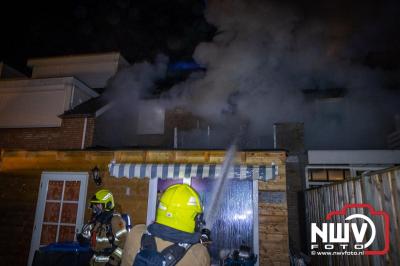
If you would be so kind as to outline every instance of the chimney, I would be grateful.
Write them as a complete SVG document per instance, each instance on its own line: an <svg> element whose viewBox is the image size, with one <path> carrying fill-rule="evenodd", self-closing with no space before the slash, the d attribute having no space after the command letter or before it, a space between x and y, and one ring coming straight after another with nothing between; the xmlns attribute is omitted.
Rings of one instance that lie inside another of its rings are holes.
<svg viewBox="0 0 400 266"><path fill-rule="evenodd" d="M274 131L274 149L282 149L286 150L290 153L297 153L304 152L304 123L275 123L273 127Z"/></svg>

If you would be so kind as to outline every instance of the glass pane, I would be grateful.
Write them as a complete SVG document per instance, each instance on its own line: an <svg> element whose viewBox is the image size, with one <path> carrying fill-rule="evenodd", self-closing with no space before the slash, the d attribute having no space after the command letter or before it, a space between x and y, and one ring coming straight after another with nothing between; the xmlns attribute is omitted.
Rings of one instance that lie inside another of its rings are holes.
<svg viewBox="0 0 400 266"><path fill-rule="evenodd" d="M211 230L211 235L212 243L210 248L213 264L218 262L221 250L228 250L239 249L240 245L243 244L253 247L253 216L252 193L252 180L228 179L225 184L226 187L221 196L220 210L215 213L215 219L205 226ZM198 192L205 207L205 214L209 210L212 191L216 183L216 179L208 179L192 178L192 185Z"/></svg>
<svg viewBox="0 0 400 266"><path fill-rule="evenodd" d="M80 185L80 181L66 181L64 196L64 200L73 201L78 201L79 199Z"/></svg>
<svg viewBox="0 0 400 266"><path fill-rule="evenodd" d="M160 179L162 178L158 179L157 191L158 193L162 193L165 189L174 184L181 184L183 183L183 179Z"/></svg>
<svg viewBox="0 0 400 266"><path fill-rule="evenodd" d="M325 169L312 169L311 172L311 180L316 181L327 181L327 174Z"/></svg>
<svg viewBox="0 0 400 266"><path fill-rule="evenodd" d="M158 179L157 190L157 199L159 200L161 196L163 191L164 191L170 186L176 184L181 184L183 183L183 179Z"/></svg>
<svg viewBox="0 0 400 266"><path fill-rule="evenodd" d="M60 209L60 203L48 202L46 202L45 212L44 213L44 217L43 221L46 222L58 222Z"/></svg>
<svg viewBox="0 0 400 266"><path fill-rule="evenodd" d="M48 186L47 196L47 200L61 200L62 195L63 183L65 181L49 181Z"/></svg>
<svg viewBox="0 0 400 266"><path fill-rule="evenodd" d="M61 223L68 223L75 224L76 220L78 204L74 203L64 203L63 205L61 219Z"/></svg>
<svg viewBox="0 0 400 266"><path fill-rule="evenodd" d="M328 169L329 180L338 181L340 181L344 179L344 171L340 169L330 169L329 171Z"/></svg>
<svg viewBox="0 0 400 266"><path fill-rule="evenodd" d="M56 238L57 226L55 225L43 225L42 228L41 236L40 245L48 245L48 244L56 242Z"/></svg>
<svg viewBox="0 0 400 266"><path fill-rule="evenodd" d="M75 226L60 226L60 229L58 242L67 241L73 241L75 236Z"/></svg>

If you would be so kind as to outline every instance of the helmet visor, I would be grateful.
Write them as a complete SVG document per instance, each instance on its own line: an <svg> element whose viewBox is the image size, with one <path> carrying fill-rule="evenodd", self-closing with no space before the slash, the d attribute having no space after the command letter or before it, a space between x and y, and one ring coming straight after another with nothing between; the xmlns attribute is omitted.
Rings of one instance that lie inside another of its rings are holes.
<svg viewBox="0 0 400 266"><path fill-rule="evenodd" d="M99 203L91 203L89 208L91 209L93 214L96 215L100 214L103 210L103 205Z"/></svg>

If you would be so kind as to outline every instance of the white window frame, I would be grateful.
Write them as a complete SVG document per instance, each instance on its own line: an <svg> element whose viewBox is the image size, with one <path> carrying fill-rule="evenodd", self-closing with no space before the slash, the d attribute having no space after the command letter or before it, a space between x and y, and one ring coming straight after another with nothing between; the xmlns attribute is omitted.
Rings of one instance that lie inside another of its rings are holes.
<svg viewBox="0 0 400 266"><path fill-rule="evenodd" d="M372 171L381 170L386 168L389 166L366 166L346 165L307 165L305 168L306 189L312 188L310 187L313 186L321 186L333 183L336 181L309 181L310 175L309 169L327 170L332 169L349 170L350 172L350 176L355 178L357 170L358 171ZM341 182L343 181L338 181Z"/></svg>
<svg viewBox="0 0 400 266"><path fill-rule="evenodd" d="M81 181L80 188L78 206L76 224L75 233L79 232L83 226L88 182L88 178L89 174L86 172L42 172L36 208L34 225L31 242L30 251L28 261L28 266L32 265L34 254L36 250L40 247L40 241L42 226L42 224L44 217L45 206L48 188L48 184L50 180L69 181Z"/></svg>
<svg viewBox="0 0 400 266"><path fill-rule="evenodd" d="M259 226L258 195L258 180L253 180L253 252L259 256ZM149 185L148 197L147 220L146 224L148 225L154 222L156 213L157 197L157 193L158 177L154 178L150 178ZM183 183L186 184L191 185L192 178L183 178ZM259 259L257 259L256 266L259 266Z"/></svg>

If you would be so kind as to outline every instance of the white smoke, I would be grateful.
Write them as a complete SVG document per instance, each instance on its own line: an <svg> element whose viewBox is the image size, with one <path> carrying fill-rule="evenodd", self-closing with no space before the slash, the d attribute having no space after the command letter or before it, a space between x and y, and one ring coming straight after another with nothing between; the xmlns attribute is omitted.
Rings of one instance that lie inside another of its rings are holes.
<svg viewBox="0 0 400 266"><path fill-rule="evenodd" d="M107 89L103 95L113 106L108 112L98 118L96 122L95 142L97 146L114 147L128 147L141 145L136 137L138 131L138 127L140 107L143 99L154 98L153 93L156 88L156 82L161 79L164 79L168 64L169 59L164 55L159 54L155 59L153 63L145 61L136 63L129 67L120 70L109 82ZM153 101L153 106L163 106L162 102L156 105Z"/></svg>
<svg viewBox="0 0 400 266"><path fill-rule="evenodd" d="M264 1L247 0L239 1L208 1L206 20L217 27L218 33L211 43L200 43L194 54L194 58L197 62L206 66L208 72L204 78L182 84L173 89L170 93L179 95L179 104L185 103L187 108L196 114L220 125L235 122L248 124L248 136L255 139L271 133L273 122L305 122L307 143L309 147L330 147L383 146L388 129L382 126L382 116L392 120L394 109L399 108L397 102L399 93L390 94L382 89L382 73L352 62L339 48L344 43L332 34L330 26L322 21L303 22L298 12L293 8ZM347 93L343 99L336 99L305 101L302 89L315 89L324 90L330 88L345 88Z"/></svg>
<svg viewBox="0 0 400 266"><path fill-rule="evenodd" d="M247 148L272 148L272 125L277 122L305 122L306 148L381 148L385 146L385 136L390 132L394 114L400 112L399 90L385 90L383 82L385 74L382 70L369 68L354 60L352 56L358 56L348 39L352 33L349 25L341 28L339 24L316 19L305 19L301 11L293 7L262 0L209 0L205 15L208 22L216 26L218 32L212 42L202 43L197 46L193 58L207 69L206 76L193 76L172 88L161 96L163 108L183 107L212 124L212 135L222 146L232 141L238 131L245 126L248 143ZM118 102L121 110L113 114L125 119L134 111L137 100L153 91L156 80L165 77L167 58L160 56L153 65L148 63L139 63L118 74L108 90L108 95ZM307 99L302 91L307 89L322 91L332 88L343 88L345 93L344 98ZM195 145L196 139L192 139L188 144Z"/></svg>
<svg viewBox="0 0 400 266"><path fill-rule="evenodd" d="M127 102L130 106L135 105L137 101L143 98L149 97L156 86L155 81L165 78L165 75L169 59L166 55L158 54L153 63L151 63L146 61L133 64L132 66L122 69L110 80L109 85L104 95L111 100L124 104Z"/></svg>

